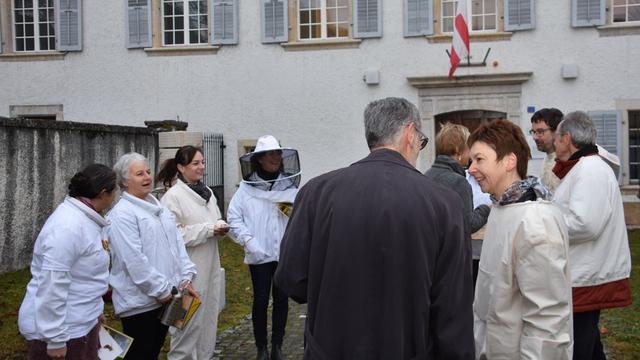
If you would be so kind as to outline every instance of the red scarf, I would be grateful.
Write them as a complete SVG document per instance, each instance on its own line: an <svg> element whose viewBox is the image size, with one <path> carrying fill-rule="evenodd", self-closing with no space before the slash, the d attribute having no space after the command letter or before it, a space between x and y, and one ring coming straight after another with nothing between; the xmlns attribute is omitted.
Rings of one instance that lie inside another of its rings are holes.
<svg viewBox="0 0 640 360"><path fill-rule="evenodd" d="M85 197L79 197L75 198L80 201L91 209L97 212L97 211L94 207L90 199Z"/></svg>
<svg viewBox="0 0 640 360"><path fill-rule="evenodd" d="M598 154L598 148L594 145L588 145L572 154L568 160L564 161L556 158L556 163L553 168L552 171L559 179L563 179L569 172L577 163L581 157L591 155Z"/></svg>

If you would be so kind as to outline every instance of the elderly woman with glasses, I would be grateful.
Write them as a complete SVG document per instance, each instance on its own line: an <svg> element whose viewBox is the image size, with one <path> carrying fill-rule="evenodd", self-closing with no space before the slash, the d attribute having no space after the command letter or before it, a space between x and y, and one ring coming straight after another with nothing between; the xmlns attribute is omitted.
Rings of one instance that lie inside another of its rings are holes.
<svg viewBox="0 0 640 360"><path fill-rule="evenodd" d="M298 154L296 150L288 148L282 148L276 138L270 135L259 137L255 150L240 157L243 179L229 206L228 221L231 228L230 233L236 242L245 247L246 255L244 261L249 265L253 288L252 320L258 360L268 360L267 345L267 309L271 291L273 298L271 360L282 360L281 348L286 325L288 310L288 296L272 281L279 261L280 243L288 222L287 207L294 202L300 177Z"/></svg>
<svg viewBox="0 0 640 360"><path fill-rule="evenodd" d="M466 177L464 168L469 164L469 148L467 143L470 133L466 127L457 124L445 123L436 137L436 158L432 166L425 174L429 178L440 184L453 190L459 195L464 207L464 217L467 228L467 238L472 249L474 286L477 276L477 272L482 246L482 240L471 241L471 234L483 227L489 215L490 207L486 205L481 205L474 209L473 204L473 191Z"/></svg>
<svg viewBox="0 0 640 360"><path fill-rule="evenodd" d="M113 290L112 298L116 315L121 319L124 333L135 339L125 359L156 359L164 342L168 327L159 321L164 305L172 299L173 288L188 290L194 296L198 296L190 284L197 271L185 249L185 245L172 213L151 195L152 181L151 172L146 158L139 153L129 153L122 156L115 165L114 169L118 176L118 185L122 191L120 200L108 215L110 221L109 234L112 258L111 283Z"/></svg>

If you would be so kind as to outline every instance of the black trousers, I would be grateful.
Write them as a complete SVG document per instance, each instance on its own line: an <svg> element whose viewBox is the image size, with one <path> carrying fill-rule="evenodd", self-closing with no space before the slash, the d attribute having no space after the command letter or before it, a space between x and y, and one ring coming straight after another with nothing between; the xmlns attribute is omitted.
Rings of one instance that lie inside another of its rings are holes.
<svg viewBox="0 0 640 360"><path fill-rule="evenodd" d="M122 317L121 320L123 327L123 332L135 339L124 360L156 360L164 343L168 328L160 322L159 318L164 307L159 308L146 312L127 317Z"/></svg>
<svg viewBox="0 0 640 360"><path fill-rule="evenodd" d="M574 347L573 360L599 360L606 359L600 337L599 322L600 310L595 310L595 311L579 313L574 313L573 318L574 340Z"/></svg>
<svg viewBox="0 0 640 360"><path fill-rule="evenodd" d="M269 302L270 292L272 292L273 300L272 323L272 345L282 345L284 336L288 313L288 298L286 294L273 283L273 277L277 267L278 262L269 262L269 263L254 265L249 265L253 287L253 297L252 316L253 328L256 346L259 348L266 348L267 344L267 311Z"/></svg>

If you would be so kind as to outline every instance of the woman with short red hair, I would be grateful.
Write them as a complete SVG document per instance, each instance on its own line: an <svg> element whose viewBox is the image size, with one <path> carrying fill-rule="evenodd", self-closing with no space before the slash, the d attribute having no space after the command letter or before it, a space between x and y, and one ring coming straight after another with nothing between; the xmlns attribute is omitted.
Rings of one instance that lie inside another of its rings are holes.
<svg viewBox="0 0 640 360"><path fill-rule="evenodd" d="M571 281L568 263L568 235L560 210L550 202L551 193L536 178L526 176L530 151L521 129L509 121L499 120L480 126L469 138L472 163L469 170L484 191L493 195L494 205L488 220L479 267L474 304L474 332L476 347L476 358L498 359L572 359L572 346Z"/></svg>

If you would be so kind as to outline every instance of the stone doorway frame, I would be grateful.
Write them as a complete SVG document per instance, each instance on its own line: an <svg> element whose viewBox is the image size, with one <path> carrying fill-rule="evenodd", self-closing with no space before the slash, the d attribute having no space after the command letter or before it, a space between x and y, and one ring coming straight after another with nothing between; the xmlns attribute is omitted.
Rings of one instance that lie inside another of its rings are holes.
<svg viewBox="0 0 640 360"><path fill-rule="evenodd" d="M419 103L423 131L430 141L425 152L422 153L419 163L429 167L435 159L435 115L454 111L477 110L484 110L502 112L507 114L507 118L520 126L522 113L521 102L522 84L528 81L532 76L533 72L519 72L517 73L489 74L463 75L457 76L450 80L445 76L424 76L408 77L407 79L412 86L418 89Z"/></svg>

